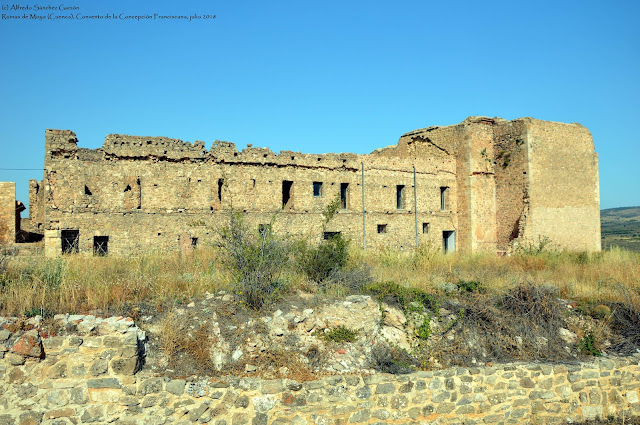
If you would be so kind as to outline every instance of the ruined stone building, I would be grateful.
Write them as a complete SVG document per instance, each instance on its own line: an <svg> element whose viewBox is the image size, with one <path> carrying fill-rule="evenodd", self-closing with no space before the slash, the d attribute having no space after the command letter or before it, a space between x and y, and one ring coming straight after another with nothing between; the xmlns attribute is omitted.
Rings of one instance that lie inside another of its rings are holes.
<svg viewBox="0 0 640 425"><path fill-rule="evenodd" d="M216 141L208 152L202 142L189 143L162 137L145 137L109 134L101 149L80 148L75 134L67 130L46 130L44 174L42 181L30 180L29 218L20 220L20 204L15 201L14 183L0 183L0 234L6 241L42 239L47 257L69 252L128 255L154 251L171 251L214 243L217 228L229 219L231 210L243 213L248 224L256 229L273 223L274 231L318 240L337 231L368 248L386 247L407 248L423 243L441 247L445 250L506 252L518 244L535 243L543 237L568 250L600 250L600 227L598 162L591 135L584 126L524 118L507 121L499 118L471 117L456 125L428 127L403 134L397 144L365 154L305 154L251 147L238 151L233 143ZM322 214L330 202L339 199L341 209L325 228Z"/></svg>

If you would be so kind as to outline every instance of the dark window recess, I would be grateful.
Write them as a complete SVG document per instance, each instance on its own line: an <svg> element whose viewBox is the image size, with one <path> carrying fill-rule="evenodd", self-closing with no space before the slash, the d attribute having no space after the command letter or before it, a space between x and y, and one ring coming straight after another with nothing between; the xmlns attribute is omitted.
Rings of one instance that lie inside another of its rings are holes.
<svg viewBox="0 0 640 425"><path fill-rule="evenodd" d="M222 191L224 184L224 179L218 179L217 186L218 186L217 193L217 198L220 203L222 200Z"/></svg>
<svg viewBox="0 0 640 425"><path fill-rule="evenodd" d="M79 250L79 230L61 230L61 238L62 252L63 254L72 253L77 253Z"/></svg>
<svg viewBox="0 0 640 425"><path fill-rule="evenodd" d="M264 239L267 236L271 230L271 224L259 224L258 227L258 232L260 237Z"/></svg>
<svg viewBox="0 0 640 425"><path fill-rule="evenodd" d="M440 187L440 198L441 210L447 210L448 206L448 187Z"/></svg>
<svg viewBox="0 0 640 425"><path fill-rule="evenodd" d="M91 196L92 194L91 190L89 189L87 185L85 185L84 190L85 195L87 195Z"/></svg>
<svg viewBox="0 0 640 425"><path fill-rule="evenodd" d="M329 240L341 234L341 232L323 232L323 239L325 240Z"/></svg>
<svg viewBox="0 0 640 425"><path fill-rule="evenodd" d="M423 224L422 222L422 233L425 234L429 233L429 224L428 222L424 222Z"/></svg>
<svg viewBox="0 0 640 425"><path fill-rule="evenodd" d="M193 248L196 248L198 243L198 238L196 237L192 237L191 240L191 244Z"/></svg>
<svg viewBox="0 0 640 425"><path fill-rule="evenodd" d="M93 243L93 252L94 256L103 256L108 254L108 246L109 236L94 236Z"/></svg>
<svg viewBox="0 0 640 425"><path fill-rule="evenodd" d="M348 207L348 188L349 184L347 183L341 183L340 186L340 196L341 208L343 209L347 209Z"/></svg>
<svg viewBox="0 0 640 425"><path fill-rule="evenodd" d="M397 185L396 188L396 199L397 209L404 209L404 198L405 186L403 185Z"/></svg>
<svg viewBox="0 0 640 425"><path fill-rule="evenodd" d="M322 197L322 193L323 183L321 182L313 182L313 196L316 197Z"/></svg>
<svg viewBox="0 0 640 425"><path fill-rule="evenodd" d="M387 224L378 224L377 227L377 233L387 233Z"/></svg>
<svg viewBox="0 0 640 425"><path fill-rule="evenodd" d="M286 180L282 182L282 208L292 208L293 203L292 196L292 191L293 181L286 181Z"/></svg>

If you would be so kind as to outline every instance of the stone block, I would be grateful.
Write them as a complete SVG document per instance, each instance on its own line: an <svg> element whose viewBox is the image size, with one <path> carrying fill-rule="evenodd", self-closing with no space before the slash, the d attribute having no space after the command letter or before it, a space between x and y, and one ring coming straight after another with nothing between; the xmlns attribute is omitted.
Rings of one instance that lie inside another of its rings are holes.
<svg viewBox="0 0 640 425"><path fill-rule="evenodd" d="M186 381L181 379L178 379L174 380L170 380L170 381L166 383L165 389L166 391L175 395L181 396L184 392L186 383Z"/></svg>
<svg viewBox="0 0 640 425"><path fill-rule="evenodd" d="M139 358L136 356L132 357L117 357L111 360L111 369L114 374L123 375L134 375L138 371L140 364Z"/></svg>

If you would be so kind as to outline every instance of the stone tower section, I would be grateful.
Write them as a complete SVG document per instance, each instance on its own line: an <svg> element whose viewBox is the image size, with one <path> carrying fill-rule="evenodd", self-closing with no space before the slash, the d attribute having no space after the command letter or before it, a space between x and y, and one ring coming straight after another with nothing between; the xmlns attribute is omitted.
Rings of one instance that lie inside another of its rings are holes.
<svg viewBox="0 0 640 425"><path fill-rule="evenodd" d="M601 249L598 159L590 132L580 124L568 124L542 121L529 118L524 120L528 159L528 213L525 234L526 239L534 243L545 238L563 248L575 250L597 251Z"/></svg>

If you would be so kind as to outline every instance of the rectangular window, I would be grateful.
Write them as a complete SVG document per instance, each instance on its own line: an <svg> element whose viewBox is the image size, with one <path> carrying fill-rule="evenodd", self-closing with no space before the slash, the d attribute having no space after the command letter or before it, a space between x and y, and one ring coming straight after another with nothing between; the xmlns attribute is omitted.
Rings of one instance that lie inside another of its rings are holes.
<svg viewBox="0 0 640 425"><path fill-rule="evenodd" d="M198 238L196 237L192 237L191 240L191 246L195 249L197 246L198 242Z"/></svg>
<svg viewBox="0 0 640 425"><path fill-rule="evenodd" d="M444 211L448 209L448 192L449 187L440 187L440 198L441 210Z"/></svg>
<svg viewBox="0 0 640 425"><path fill-rule="evenodd" d="M323 183L321 182L313 182L313 196L316 197L322 197L322 193Z"/></svg>
<svg viewBox="0 0 640 425"><path fill-rule="evenodd" d="M79 230L61 230L61 237L62 253L65 254L71 253L75 253L79 252Z"/></svg>
<svg viewBox="0 0 640 425"><path fill-rule="evenodd" d="M349 184L347 183L341 183L340 188L340 194L341 208L343 209L347 209L348 207L348 188Z"/></svg>
<svg viewBox="0 0 640 425"><path fill-rule="evenodd" d="M404 209L405 207L404 196L405 190L405 186L403 185L397 185L396 188L396 197L397 209Z"/></svg>
<svg viewBox="0 0 640 425"><path fill-rule="evenodd" d="M377 227L377 233L381 234L382 233L387 233L387 224L378 224Z"/></svg>
<svg viewBox="0 0 640 425"><path fill-rule="evenodd" d="M323 235L323 239L325 240L329 240L341 234L341 232L324 232Z"/></svg>
<svg viewBox="0 0 640 425"><path fill-rule="evenodd" d="M94 236L93 241L93 252L94 256L104 256L108 254L108 246L109 236Z"/></svg>
<svg viewBox="0 0 640 425"><path fill-rule="evenodd" d="M293 206L292 191L293 181L286 181L286 180L282 182L282 209L291 209Z"/></svg>
<svg viewBox="0 0 640 425"><path fill-rule="evenodd" d="M425 234L429 233L429 224L428 222L424 222L423 224L422 222L422 233Z"/></svg>

